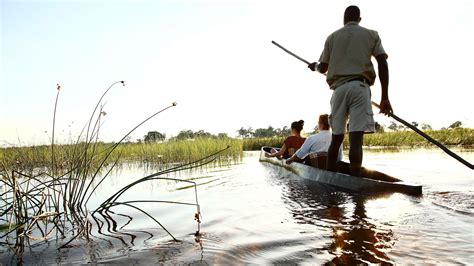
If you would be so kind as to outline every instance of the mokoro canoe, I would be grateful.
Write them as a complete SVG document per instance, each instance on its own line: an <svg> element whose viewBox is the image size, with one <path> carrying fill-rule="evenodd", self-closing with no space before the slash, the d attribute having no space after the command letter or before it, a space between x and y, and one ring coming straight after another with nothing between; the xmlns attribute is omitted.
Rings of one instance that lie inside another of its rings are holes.
<svg viewBox="0 0 474 266"><path fill-rule="evenodd" d="M364 169L363 174L366 177L357 177L342 173L329 171L304 164L295 162L288 165L284 159L280 159L273 157L269 158L265 157L265 153L270 151L272 147L262 147L261 149L259 161L269 163L283 168L302 178L326 184L351 191L364 192L395 192L418 196L422 194L422 186L418 185L406 184L401 180L383 173L371 170Z"/></svg>

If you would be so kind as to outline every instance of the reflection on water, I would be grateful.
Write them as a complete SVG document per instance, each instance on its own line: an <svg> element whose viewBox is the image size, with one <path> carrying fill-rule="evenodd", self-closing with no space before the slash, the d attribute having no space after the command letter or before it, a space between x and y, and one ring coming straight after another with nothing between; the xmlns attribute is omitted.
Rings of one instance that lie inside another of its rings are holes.
<svg viewBox="0 0 474 266"><path fill-rule="evenodd" d="M308 224L314 226L319 229L325 229L329 241L316 249L318 253L325 252L333 256L327 260L337 264L376 263L387 263L392 262L386 253L393 244L393 231L389 228L378 228L375 224L371 223L366 214L365 205L365 201L375 198L387 196L385 195L368 195L354 194L342 192L328 186L305 180L299 180L296 176L284 183L284 191L283 195L284 203L288 205L290 213L298 224ZM309 250L305 250L306 256L312 252Z"/></svg>
<svg viewBox="0 0 474 266"><path fill-rule="evenodd" d="M23 262L27 264L77 263L150 264L164 263L171 264L319 264L329 263L344 264L375 263L414 264L470 264L474 259L474 234L472 227L474 220L474 181L471 170L467 170L441 152L424 149L392 152L368 151L364 153L366 166L423 186L423 197L415 197L399 194L364 195L339 190L328 186L310 182L275 167L258 162L258 153L247 153L242 163L236 165L180 172L172 176L195 181L198 185L198 193L202 216L201 234L195 235L196 225L193 218L196 209L189 206L181 206L161 204L141 204L143 208L167 228L180 241L172 241L169 236L148 217L128 208L118 208L111 211L96 214L96 222L91 215L91 239L78 239L70 244L69 248L57 250L52 242L40 242L24 252ZM124 194L124 201L138 198L143 199L193 202L193 188L182 183L158 181L140 185ZM131 165L117 170L91 201L92 205L102 202L106 197L131 180L144 176L156 170L151 166L145 169L139 165ZM12 249L2 246L0 253L0 264L15 264L19 262L12 259ZM463 151L462 156L470 161L474 160L474 151Z"/></svg>
<svg viewBox="0 0 474 266"><path fill-rule="evenodd" d="M363 195L354 195L341 193L329 188L316 184L308 184L305 188L288 186L289 192L287 197L301 205L291 209L293 215L298 222L303 223L307 223L322 227L329 227L331 232L331 242L326 246L321 248L321 250L326 250L335 257L331 261L335 263L352 264L364 262L369 263L377 263L390 262L390 260L385 252L391 247L393 232L389 229L379 229L367 219L366 212L364 204L368 197Z"/></svg>

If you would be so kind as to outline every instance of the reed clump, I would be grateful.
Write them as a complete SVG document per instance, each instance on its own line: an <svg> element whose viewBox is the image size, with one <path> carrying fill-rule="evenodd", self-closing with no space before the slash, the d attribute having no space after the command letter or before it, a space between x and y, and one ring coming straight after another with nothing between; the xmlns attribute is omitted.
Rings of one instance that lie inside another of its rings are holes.
<svg viewBox="0 0 474 266"><path fill-rule="evenodd" d="M248 151L261 150L259 149L263 146L277 147L281 147L286 137L272 137L268 138L246 138L242 140L242 144L243 150Z"/></svg>
<svg viewBox="0 0 474 266"><path fill-rule="evenodd" d="M105 113L102 109L104 96L116 84L126 85L122 80L114 83L102 94L85 126L75 142L67 145L58 145L55 141L55 130L56 110L60 89L58 84L53 116L51 146L5 148L0 151L0 222L2 230L0 234L0 246L6 246L8 250L14 250L15 255L21 258L25 247L54 238L59 249L69 247L70 243L79 238L88 241L95 236L91 233L93 222L97 225L99 235L103 231L117 235L117 224L113 216L129 217L129 222L134 218L124 214L115 213L111 210L118 206L124 206L141 212L155 222L175 240L176 239L159 221L137 205L147 203L196 205L196 212L193 216L199 225L195 236L199 236L200 210L197 194L197 184L193 181L162 176L173 172L200 167L215 162L221 154L233 155L242 148L228 139L216 144L208 141L182 142L158 145L139 145L122 148L121 144L130 134L147 121L166 110L176 106L176 102L149 116L124 135L118 142L106 144L99 141L99 132L101 120ZM156 153L163 153L159 160L165 160L169 156L175 156L172 160L178 159L179 163L163 167L157 172L134 181L113 194L95 210L91 212L87 209L89 200L121 159L120 154L133 154L151 161L157 160ZM195 202L175 202L159 200L144 200L140 199L124 201L121 196L133 186L153 180L168 180L189 183L194 187Z"/></svg>
<svg viewBox="0 0 474 266"><path fill-rule="evenodd" d="M386 132L382 133L366 134L364 138L364 146L374 146L395 147L399 146L416 147L424 147L431 146L432 144L416 133L412 131L397 131L393 132ZM455 129L429 130L424 132L425 133L446 146L474 146L474 129L466 128L457 128ZM348 141L346 137L345 141L345 145L348 145Z"/></svg>
<svg viewBox="0 0 474 266"><path fill-rule="evenodd" d="M138 161L158 163L162 164L179 163L191 162L199 159L213 152L220 147L230 147L226 151L222 152L216 162L225 162L235 160L240 160L242 157L242 147L239 140L228 138L217 139L203 138L196 138L198 139L182 140L171 140L166 142L146 143L130 143L120 146L117 150L117 154L121 154L122 158L133 161Z"/></svg>
<svg viewBox="0 0 474 266"><path fill-rule="evenodd" d="M373 147L427 147L433 145L415 132L406 130L408 131L400 131L366 134L364 137L364 146ZM468 128L458 128L454 129L429 130L424 132L444 145L449 146L457 146L470 147L474 146L474 129ZM244 151L252 151L259 150L262 146L281 147L286 137L273 137L269 138L246 138L242 140L242 146ZM344 147L348 147L349 143L347 135L344 139Z"/></svg>
<svg viewBox="0 0 474 266"><path fill-rule="evenodd" d="M0 170L2 171L13 170L20 171L32 174L32 173L40 171L47 171L53 169L60 171L67 168L73 161L77 161L78 152L80 151L91 154L94 151L105 150L105 145L97 143L93 146L84 142L73 144L55 145L54 154L55 162L51 162L52 154L51 146L43 145L24 147L16 147L0 148ZM89 166L93 167L97 167L100 161L97 156L88 162Z"/></svg>
<svg viewBox="0 0 474 266"><path fill-rule="evenodd" d="M183 163L195 161L214 152L218 149L229 146L229 148L220 154L216 162L219 164L231 163L234 161L239 161L242 157L242 141L237 139L229 138L199 138L187 140L172 140L164 142L158 142L124 143L116 147L104 163L110 164L116 161L120 164L128 161L165 164ZM4 172L8 169L12 169L24 171L31 173L39 169L46 171L52 167L51 160L52 155L50 146L42 145L43 146L20 147L12 147L0 149L0 161L2 164L0 167ZM92 157L87 161L91 168L97 168L100 164L103 158L98 154L106 154L109 150L113 149L114 143L105 143L99 142L92 146L82 142L74 144L55 145L54 155L55 154L54 168L58 171L65 170L79 151L83 153L90 154L94 153L97 155Z"/></svg>

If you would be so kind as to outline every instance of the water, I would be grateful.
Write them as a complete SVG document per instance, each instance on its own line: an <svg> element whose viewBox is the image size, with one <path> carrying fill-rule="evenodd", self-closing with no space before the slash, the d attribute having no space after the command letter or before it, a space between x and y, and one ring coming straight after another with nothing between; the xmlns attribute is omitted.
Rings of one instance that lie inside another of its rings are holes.
<svg viewBox="0 0 474 266"><path fill-rule="evenodd" d="M258 152L247 153L241 163L233 166L178 173L172 177L191 178L198 183L198 196L202 214L201 235L195 236L197 224L193 219L197 207L184 205L149 203L139 205L166 227L179 241L173 241L169 235L148 217L133 209L123 206L112 210L118 214L126 214L134 219L118 215L112 215L121 230L103 230L99 233L95 225L90 242L80 238L69 248L56 250L57 244L54 239L39 243L23 253L22 263L87 263L92 262L122 264L142 263L197 264L268 264L275 263L320 264L328 262L351 264L357 263L434 264L474 264L474 172L441 151L433 149L389 151L365 150L364 163L366 167L378 170L410 182L423 185L423 196L416 197L400 194L366 195L341 191L318 183L310 183L289 173L276 171L274 167L258 162ZM139 186L126 193L123 199L153 199L194 202L194 189L187 184L156 180ZM131 166L118 170L108 179L89 205L93 207L124 185L156 169ZM16 259L12 260L12 252L1 248L0 262L4 264L17 263ZM469 161L474 162L474 150L463 149L455 151Z"/></svg>

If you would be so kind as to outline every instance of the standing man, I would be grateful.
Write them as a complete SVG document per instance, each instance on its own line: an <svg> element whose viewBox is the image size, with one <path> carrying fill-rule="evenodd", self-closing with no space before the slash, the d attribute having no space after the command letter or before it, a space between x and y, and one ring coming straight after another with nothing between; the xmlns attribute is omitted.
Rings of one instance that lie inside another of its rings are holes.
<svg viewBox="0 0 474 266"><path fill-rule="evenodd" d="M362 149L364 133L374 133L374 122L371 104L371 97L370 86L374 84L377 75L371 62L372 55L377 59L379 77L382 91L380 106L380 112L388 115L393 111L388 96L389 73L387 62L387 55L382 45L378 32L359 26L361 12L357 6L348 6L344 13L344 26L327 37L319 64L313 62L308 66L312 71L316 70L321 73L327 73L327 82L333 91L330 104L331 104L330 124L332 129L332 140L328 152L328 162L327 169L331 171L337 171L336 162L339 148L343 141L347 122L349 117L349 142L350 146L349 155L351 175L360 177L363 153Z"/></svg>

